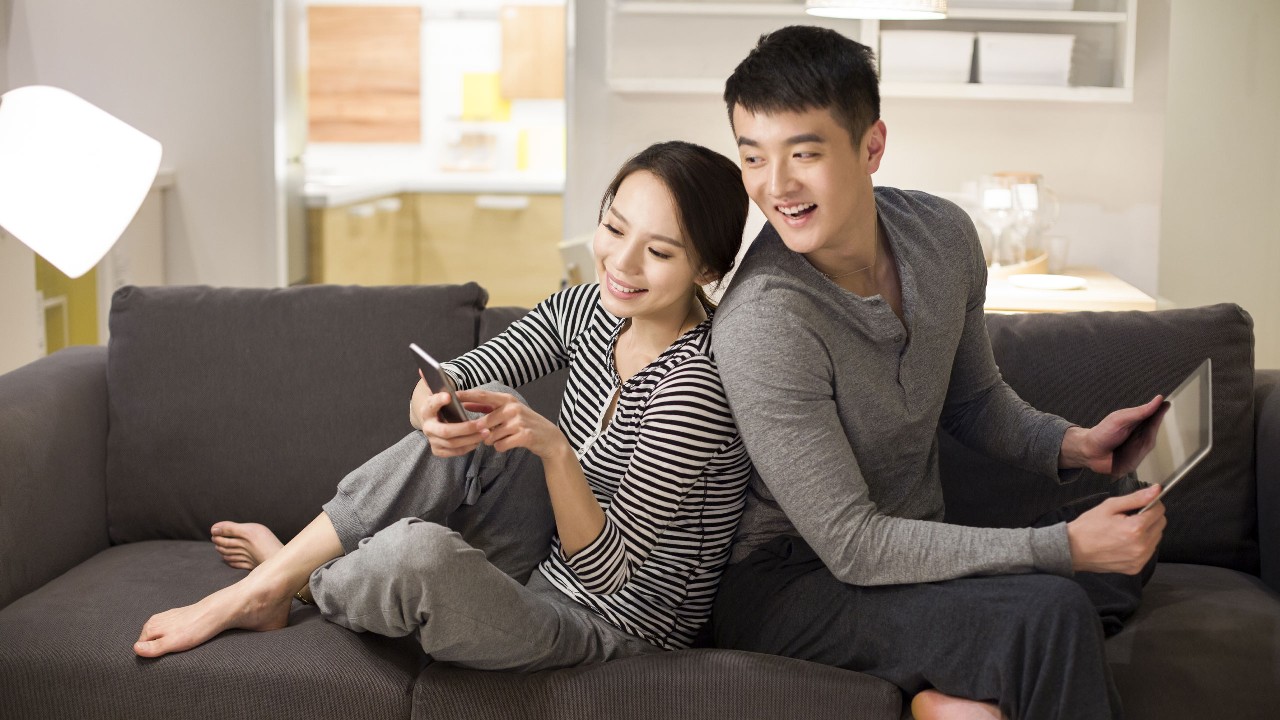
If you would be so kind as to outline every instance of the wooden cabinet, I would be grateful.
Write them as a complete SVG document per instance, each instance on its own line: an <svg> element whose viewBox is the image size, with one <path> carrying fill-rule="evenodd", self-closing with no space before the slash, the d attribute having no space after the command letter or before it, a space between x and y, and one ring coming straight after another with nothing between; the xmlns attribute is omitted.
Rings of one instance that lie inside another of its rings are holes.
<svg viewBox="0 0 1280 720"><path fill-rule="evenodd" d="M353 4L346 6L313 4L307 9L308 27L307 45L309 142L418 143L421 138L421 46L422 8L389 3L384 8Z"/></svg>
<svg viewBox="0 0 1280 720"><path fill-rule="evenodd" d="M565 77L565 9L563 5L507 5L501 11L502 47L501 81L502 95L508 99L560 99L564 97Z"/></svg>
<svg viewBox="0 0 1280 720"><path fill-rule="evenodd" d="M310 209L308 213L309 269L310 283L382 285L389 284L411 284L416 282L415 267L414 216L412 206L402 194L349 205Z"/></svg>
<svg viewBox="0 0 1280 720"><path fill-rule="evenodd" d="M514 305L531 306L559 288L563 272L558 249L562 233L562 199L561 195L442 193L407 193L354 204L309 210L310 282L372 285L395 284L457 284L475 280L489 291L489 306Z"/></svg>
<svg viewBox="0 0 1280 720"><path fill-rule="evenodd" d="M485 194L424 194L413 195L417 227L417 278L420 283L456 283L474 280L487 289L490 295L489 306L517 305L529 307L558 289L562 275L558 247L562 232L562 199L561 195Z"/></svg>

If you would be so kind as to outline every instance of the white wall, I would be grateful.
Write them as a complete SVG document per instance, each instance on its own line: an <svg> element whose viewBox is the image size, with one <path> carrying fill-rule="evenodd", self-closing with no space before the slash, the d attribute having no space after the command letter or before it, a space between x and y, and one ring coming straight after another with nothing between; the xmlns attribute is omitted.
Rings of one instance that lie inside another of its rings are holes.
<svg viewBox="0 0 1280 720"><path fill-rule="evenodd" d="M994 170L1033 170L1042 173L1064 202L1063 215L1056 230L1071 237L1071 262L1101 266L1151 294L1156 293L1167 61L1166 53L1170 0L1143 0L1139 3L1135 100L1130 104L902 99L884 99L881 112L888 128L888 152L875 181L879 184L941 192L959 192L963 182ZM655 141L677 138L704 144L737 158L719 96L623 95L609 92L605 84L606 4L589 0L573 2L575 53L569 114L569 166L566 197L566 236L588 232L595 220L599 196L618 165L630 154ZM732 38L708 33L702 41L723 48L730 70L754 43L756 37L738 29ZM663 35L650 36L654 56L664 56Z"/></svg>
<svg viewBox="0 0 1280 720"><path fill-rule="evenodd" d="M42 313L37 306L34 254L27 247L0 229L0 374L30 362L41 355L43 337L39 325ZM10 11L9 0L0 0L0 37L5 37ZM5 55L0 52L0 89L8 89L8 64Z"/></svg>
<svg viewBox="0 0 1280 720"><path fill-rule="evenodd" d="M1170 83L1165 137L1166 149L1159 283L1162 294L1182 306L1235 301L1252 314L1255 324L1257 367L1280 368L1280 139L1277 135L1280 118L1280 53L1280 4L1273 0L1224 0L1208 3L1185 1L1175 3L1171 26Z"/></svg>
<svg viewBox="0 0 1280 720"><path fill-rule="evenodd" d="M173 170L176 178L165 209L166 279L169 283L204 283L220 285L274 286L283 278L277 209L275 114L273 101L275 9L272 0L113 0L107 3L78 0L8 0L11 10L4 51L7 58L9 88L38 82L67 88L161 141L164 147L163 166Z"/></svg>
<svg viewBox="0 0 1280 720"><path fill-rule="evenodd" d="M37 298L35 278L35 258L31 250L7 233L0 229L0 375L43 356L43 329L40 325L43 314Z"/></svg>

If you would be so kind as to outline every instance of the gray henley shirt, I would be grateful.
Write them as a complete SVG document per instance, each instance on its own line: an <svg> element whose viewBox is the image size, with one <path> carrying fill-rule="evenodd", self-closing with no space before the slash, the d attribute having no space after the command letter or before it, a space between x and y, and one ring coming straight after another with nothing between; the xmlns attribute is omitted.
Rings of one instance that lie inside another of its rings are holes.
<svg viewBox="0 0 1280 720"><path fill-rule="evenodd" d="M921 192L875 188L877 210L901 277L904 322L881 296L862 297L838 287L785 245L767 224L746 255L717 312L711 339L728 399L755 467L733 557L735 562L780 533L803 536L838 580L859 585L922 583L967 576L1040 572L1072 574L1065 523L1038 529L986 529L945 524L936 435L940 426L971 448L1024 469L1063 479L1056 462L1068 421L1030 408L1003 380L994 362L984 318L986 267L975 229L967 214L952 203Z"/></svg>

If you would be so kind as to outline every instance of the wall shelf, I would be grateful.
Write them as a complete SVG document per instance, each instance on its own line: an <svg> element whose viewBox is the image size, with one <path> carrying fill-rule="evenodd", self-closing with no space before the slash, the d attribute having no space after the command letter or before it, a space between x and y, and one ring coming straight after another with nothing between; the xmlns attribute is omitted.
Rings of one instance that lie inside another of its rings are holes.
<svg viewBox="0 0 1280 720"><path fill-rule="evenodd" d="M1114 0L1113 10L1031 10L955 8L942 21L845 21L835 29L878 50L881 29L955 29L974 31L1072 33L1084 39L1088 61L1082 85L1059 86L909 83L883 82L880 93L886 98L907 98L1124 103L1133 101L1137 0ZM668 68L652 68L653 55L638 63L633 53L652 52L653 31L664 18L682 23L681 32L688 35L690 26L705 27L705 33L723 33L723 21L744 22L781 18L825 25L825 20L805 15L802 2L661 2L650 0L610 0L606 78L610 90L623 95L720 95L732 65L698 55L703 48L686 48L670 37L671 47L657 47L657 54ZM688 60L671 68L671 55L690 53ZM647 32L628 32L636 22L646 23ZM720 63L728 65L722 76L710 76ZM627 42L641 42L637 49L628 49Z"/></svg>
<svg viewBox="0 0 1280 720"><path fill-rule="evenodd" d="M1126 88L1079 86L1057 87L1026 85L1003 85L972 83L963 84L931 83L881 83L881 96L885 98L930 98L986 100L1027 100L1114 103L1132 102L1132 89Z"/></svg>
<svg viewBox="0 0 1280 720"><path fill-rule="evenodd" d="M1006 22L1011 21L1077 23L1112 24L1122 24L1127 20L1127 14L1123 12L1016 10L994 9L954 9L948 11L946 20L976 20Z"/></svg>
<svg viewBox="0 0 1280 720"><path fill-rule="evenodd" d="M616 0L615 10L618 14L645 15L687 15L732 16L737 17L754 15L759 16L792 17L805 15L802 4L792 3L739 3L661 2L646 2L627 0Z"/></svg>

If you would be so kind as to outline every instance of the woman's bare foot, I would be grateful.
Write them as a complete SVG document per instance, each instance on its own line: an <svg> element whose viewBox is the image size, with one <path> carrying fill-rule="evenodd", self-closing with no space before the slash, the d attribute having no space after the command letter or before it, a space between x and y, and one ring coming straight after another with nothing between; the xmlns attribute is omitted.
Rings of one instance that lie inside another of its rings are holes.
<svg viewBox="0 0 1280 720"><path fill-rule="evenodd" d="M236 569L252 570L280 550L283 545L270 529L260 524L223 521L212 526L211 531L212 541L225 563Z"/></svg>
<svg viewBox="0 0 1280 720"><path fill-rule="evenodd" d="M912 700L911 711L916 720L1003 720L1004 717L996 705L948 695L933 689L919 692Z"/></svg>
<svg viewBox="0 0 1280 720"><path fill-rule="evenodd" d="M152 616L144 626L138 640L133 646L134 652L141 657L157 657L168 653L185 651L199 645L226 630L234 628L261 631L280 629L286 626L291 605L291 592L261 587L262 583L250 576L189 606L174 609Z"/></svg>

